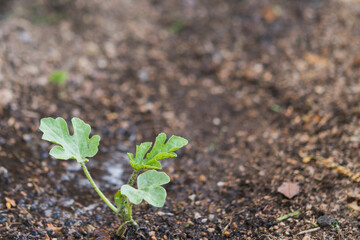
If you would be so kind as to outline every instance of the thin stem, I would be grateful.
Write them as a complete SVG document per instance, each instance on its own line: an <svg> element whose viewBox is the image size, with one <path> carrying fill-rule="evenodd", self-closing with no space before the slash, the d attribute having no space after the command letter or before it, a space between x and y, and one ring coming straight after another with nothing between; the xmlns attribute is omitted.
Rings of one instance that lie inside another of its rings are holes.
<svg viewBox="0 0 360 240"><path fill-rule="evenodd" d="M130 223L130 224L134 226L138 226L136 222L132 219L127 221L126 221L119 226L116 232L116 233L118 236L122 236L126 229L126 225Z"/></svg>
<svg viewBox="0 0 360 240"><path fill-rule="evenodd" d="M140 170L134 170L129 180L128 184L131 186L132 186L135 180L135 179L137 176Z"/></svg>
<svg viewBox="0 0 360 240"><path fill-rule="evenodd" d="M97 186L93 179L92 178L85 164L86 163L80 163L82 167L84 172L90 183L95 190L103 201L109 206L111 210L112 210L116 213L119 213L119 211L109 200L101 191Z"/></svg>

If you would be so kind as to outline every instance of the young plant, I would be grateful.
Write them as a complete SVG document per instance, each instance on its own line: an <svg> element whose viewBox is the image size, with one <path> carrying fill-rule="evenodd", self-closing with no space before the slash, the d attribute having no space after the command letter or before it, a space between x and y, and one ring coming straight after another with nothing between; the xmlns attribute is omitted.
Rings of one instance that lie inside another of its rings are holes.
<svg viewBox="0 0 360 240"><path fill-rule="evenodd" d="M78 118L72 118L73 135L70 135L66 121L62 118L42 118L39 129L43 132L42 139L59 145L53 147L50 151L50 155L57 159L64 160L75 159L81 165L84 172L90 183L103 201L124 221L117 230L117 234L123 234L128 224L138 226L132 217L132 204L140 204L143 200L156 207L163 207L166 197L166 191L161 185L169 183L170 179L166 173L157 171L162 168L160 160L177 156L175 151L188 144L187 140L181 137L175 136L170 137L166 143L166 133L161 133L157 136L154 144L151 150L152 142L146 142L142 143L136 147L136 154L128 153L130 164L133 168L133 172L127 184L123 185L114 197L115 205L105 196L97 186L91 176L85 164L89 157L95 156L98 151L100 136L96 135L90 138L91 126ZM135 182L137 178L137 188L134 188Z"/></svg>
<svg viewBox="0 0 360 240"><path fill-rule="evenodd" d="M59 86L63 86L66 83L68 75L67 72L58 70L53 72L52 73L49 77L49 79L51 83Z"/></svg>

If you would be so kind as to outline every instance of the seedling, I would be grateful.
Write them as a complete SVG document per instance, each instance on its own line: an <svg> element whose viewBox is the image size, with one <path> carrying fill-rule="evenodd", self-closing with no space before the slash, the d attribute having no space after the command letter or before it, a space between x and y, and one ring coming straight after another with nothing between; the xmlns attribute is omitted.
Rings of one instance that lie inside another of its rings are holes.
<svg viewBox="0 0 360 240"><path fill-rule="evenodd" d="M53 84L61 86L65 84L68 76L67 72L63 71L54 71L49 77L50 82Z"/></svg>
<svg viewBox="0 0 360 240"><path fill-rule="evenodd" d="M169 26L169 31L175 34L176 33L180 32L183 28L185 28L187 24L183 21L182 20L178 20L176 21Z"/></svg>
<svg viewBox="0 0 360 240"><path fill-rule="evenodd" d="M98 151L100 136L96 135L90 138L91 126L78 118L72 118L73 135L70 135L66 121L62 118L43 118L39 128L43 133L42 139L59 145L53 147L50 151L50 155L57 159L64 160L75 159L81 165L84 172L90 183L103 201L124 221L117 230L117 234L122 235L125 231L128 224L138 226L132 217L132 204L140 204L143 200L156 207L163 207L166 199L166 190L160 186L169 183L170 179L166 173L157 171L162 168L160 160L178 156L175 151L188 144L187 140L181 137L175 136L170 137L166 143L166 133L161 133L157 136L154 144L151 150L152 142L146 142L142 143L136 147L136 154L128 153L130 164L133 168L133 172L127 184L123 185L114 197L115 205L105 196L97 186L91 176L85 164L89 157L95 156ZM137 178L137 188L134 188L135 182Z"/></svg>

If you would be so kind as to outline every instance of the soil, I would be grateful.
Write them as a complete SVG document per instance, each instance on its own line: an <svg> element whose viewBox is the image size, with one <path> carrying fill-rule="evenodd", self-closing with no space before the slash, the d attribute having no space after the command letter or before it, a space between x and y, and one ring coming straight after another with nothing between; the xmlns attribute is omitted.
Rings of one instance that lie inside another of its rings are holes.
<svg viewBox="0 0 360 240"><path fill-rule="evenodd" d="M190 140L190 144L178 154L178 158L164 161L164 170L171 178L171 182L165 186L168 194L165 206L159 209L143 203L134 207L134 218L141 228L129 228L125 235L127 239L360 239L360 189L359 185L360 103L360 2L356 0L316 0L288 1L216 0L156 1L96 0L8 1L0 3L0 239L117 239L114 233L121 220L102 202L90 185L76 162L55 160L47 154L51 146L40 138L39 122L42 117L64 117L69 123L72 117L79 117L92 126L92 134L101 135L99 152L87 165L98 185L110 199L127 179L131 172L125 152L135 152L135 145L145 141L152 141L159 132L181 136ZM66 71L69 77L65 85L57 86L48 82L49 74L58 69ZM284 186L299 186L299 192L289 199L277 190L284 183L297 183ZM340 228L334 228L324 221L317 227L319 219L336 219ZM296 211L301 213L281 221L276 218Z"/></svg>

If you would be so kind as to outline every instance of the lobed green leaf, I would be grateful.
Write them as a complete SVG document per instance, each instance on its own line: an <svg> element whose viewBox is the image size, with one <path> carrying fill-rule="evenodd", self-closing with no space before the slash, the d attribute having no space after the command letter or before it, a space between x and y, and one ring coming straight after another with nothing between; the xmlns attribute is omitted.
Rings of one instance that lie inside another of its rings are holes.
<svg viewBox="0 0 360 240"><path fill-rule="evenodd" d="M166 197L166 190L160 186L170 182L170 178L166 173L162 172L158 172L155 170L150 170L145 172L138 176L137 183L138 189L133 188L129 185L123 185L121 188L121 194L125 195L133 204L140 204L143 200L147 201L151 205L158 207L163 207Z"/></svg>
<svg viewBox="0 0 360 240"><path fill-rule="evenodd" d="M89 137L91 130L91 126L78 118L73 118L71 120L74 132L75 133L71 136L68 129L66 121L62 118L59 117L55 119L51 118L45 118L41 119L41 123L39 128L43 133L42 139L46 140L53 143L60 145L58 146L54 146L50 151L50 155L57 159L65 160L72 159L76 159L80 163L88 161L87 157L93 157L98 151L98 147L100 139L100 136L96 135L90 139Z"/></svg>
<svg viewBox="0 0 360 240"><path fill-rule="evenodd" d="M166 138L166 133L160 133L156 138L154 145L149 153L147 153L151 147L152 143L150 142L145 142L136 147L136 156L134 157L132 153L128 153L129 160L132 167L137 170L146 169L161 169L162 167L159 161L168 158L175 157L178 155L173 151L175 151L188 144L188 140L184 138L176 136L172 136L165 144Z"/></svg>

